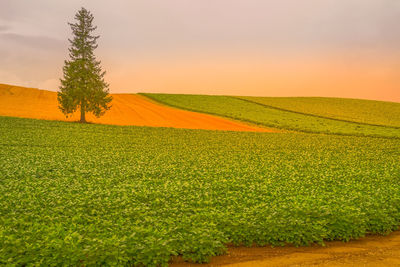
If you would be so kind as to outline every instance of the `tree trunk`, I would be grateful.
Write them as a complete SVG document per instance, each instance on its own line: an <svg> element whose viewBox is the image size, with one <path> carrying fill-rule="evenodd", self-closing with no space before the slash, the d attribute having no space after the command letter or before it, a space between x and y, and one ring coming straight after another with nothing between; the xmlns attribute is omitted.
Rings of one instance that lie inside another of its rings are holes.
<svg viewBox="0 0 400 267"><path fill-rule="evenodd" d="M82 123L86 123L85 116L85 109L84 105L81 104L81 109L80 107L81 112L81 116L80 121Z"/></svg>

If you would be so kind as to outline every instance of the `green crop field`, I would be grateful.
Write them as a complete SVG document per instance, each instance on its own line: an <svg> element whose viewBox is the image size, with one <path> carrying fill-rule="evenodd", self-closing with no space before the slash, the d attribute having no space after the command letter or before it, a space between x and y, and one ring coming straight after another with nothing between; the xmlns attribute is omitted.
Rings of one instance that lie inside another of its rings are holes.
<svg viewBox="0 0 400 267"><path fill-rule="evenodd" d="M249 133L138 127L96 125L0 117L0 265L30 266L153 265L167 265L172 255L181 255L186 259L203 262L213 255L224 253L226 244L247 245L281 245L288 244L301 245L328 240L347 240L363 236L368 233L387 233L398 228L400 223L400 139L395 139L296 133ZM247 111L238 104L238 112L228 116L248 115ZM247 103L233 98L232 103Z"/></svg>
<svg viewBox="0 0 400 267"><path fill-rule="evenodd" d="M363 136L371 136L393 138L400 138L400 128L383 126L369 125L353 122L342 121L337 118L330 119L318 117L314 115L301 114L297 112L286 111L266 106L260 103L254 103L254 101L262 102L263 98L251 98L252 102L246 99L228 96L190 95L162 94L142 94L154 100L167 105L184 109L212 114L270 127L303 132ZM379 113L387 120L377 121L378 115L371 115L370 118L366 115L362 115L363 119L376 124L384 124L391 119L394 112L388 114L383 112L388 108L383 104L384 108L380 111L378 110L372 113L375 114ZM390 126L399 121L399 116L391 120L394 121Z"/></svg>
<svg viewBox="0 0 400 267"><path fill-rule="evenodd" d="M244 99L269 106L302 113L309 114L341 120L350 121L368 124L380 125L400 128L400 103L356 99L334 98L312 97L238 97Z"/></svg>

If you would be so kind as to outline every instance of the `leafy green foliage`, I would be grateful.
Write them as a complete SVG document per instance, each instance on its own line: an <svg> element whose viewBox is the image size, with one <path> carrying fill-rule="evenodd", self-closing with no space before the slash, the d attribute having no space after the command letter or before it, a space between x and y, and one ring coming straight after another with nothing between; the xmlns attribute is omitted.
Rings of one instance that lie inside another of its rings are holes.
<svg viewBox="0 0 400 267"><path fill-rule="evenodd" d="M314 97L237 97L239 98L263 104L269 106L297 112L326 117L340 120L393 127L400 127L400 103L366 100L356 99L336 98Z"/></svg>
<svg viewBox="0 0 400 267"><path fill-rule="evenodd" d="M83 7L75 16L77 22L73 24L69 22L74 36L70 41L71 45L69 52L70 59L65 61L65 65L63 69L64 76L61 80L60 92L58 94L59 108L67 116L73 113L79 108L81 112L81 122L85 122L85 112L91 112L98 117L104 114L104 112L110 108L108 104L112 101L112 97L107 93L109 92L108 85L104 80L105 73L100 66L101 62L95 59L94 51L97 47L97 40L100 36L93 36L91 33L97 28L91 24L94 18L92 14Z"/></svg>
<svg viewBox="0 0 400 267"><path fill-rule="evenodd" d="M171 255L182 255L186 259L203 262L213 255L224 253L226 243L250 245L283 245L287 243L302 245L329 240L349 240L370 233L388 233L400 226L400 140L375 138L293 133L249 133L138 127L91 125L0 117L0 265L41 265L45 266L64 265L143 265L148 266L167 265Z"/></svg>
<svg viewBox="0 0 400 267"><path fill-rule="evenodd" d="M167 105L184 109L212 114L270 127L303 132L363 136L370 136L396 138L400 138L400 128L393 128L382 126L376 126L317 117L313 115L300 114L294 112L281 110L265 106L263 104L251 102L246 99L228 96L190 95L158 94L142 94L148 97Z"/></svg>

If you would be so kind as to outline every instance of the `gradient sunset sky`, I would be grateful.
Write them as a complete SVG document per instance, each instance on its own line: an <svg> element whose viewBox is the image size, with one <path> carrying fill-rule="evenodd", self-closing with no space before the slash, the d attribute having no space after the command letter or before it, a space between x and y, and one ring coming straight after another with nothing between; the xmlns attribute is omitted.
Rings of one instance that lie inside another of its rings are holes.
<svg viewBox="0 0 400 267"><path fill-rule="evenodd" d="M0 82L56 91L62 74L63 61L67 58L68 40L72 33L66 22L72 22L77 10L84 6L95 15L94 24L98 26L97 34L101 36L96 54L107 74L106 79L110 84L111 92L153 92L274 96L320 96L345 97L384 100L400 102L400 0L143 0L139 1L117 0L70 0L66 1L44 0L0 0Z"/></svg>

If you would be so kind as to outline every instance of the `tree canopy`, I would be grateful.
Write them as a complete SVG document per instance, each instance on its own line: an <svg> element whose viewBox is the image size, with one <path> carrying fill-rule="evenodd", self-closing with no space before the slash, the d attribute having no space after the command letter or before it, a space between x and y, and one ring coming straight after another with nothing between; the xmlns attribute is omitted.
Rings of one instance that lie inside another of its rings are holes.
<svg viewBox="0 0 400 267"><path fill-rule="evenodd" d="M63 70L63 77L61 81L60 91L58 93L59 108L67 117L79 109L81 114L80 121L86 122L85 116L86 112L91 112L97 117L102 116L111 106L109 105L113 98L109 94L109 86L104 79L105 72L101 67L101 62L97 60L94 54L94 50L98 47L97 42L98 36L92 34L98 28L92 24L94 17L86 8L81 8L75 15L75 23L68 23L72 30L73 38L69 40L70 44L69 53L69 60L65 60Z"/></svg>

